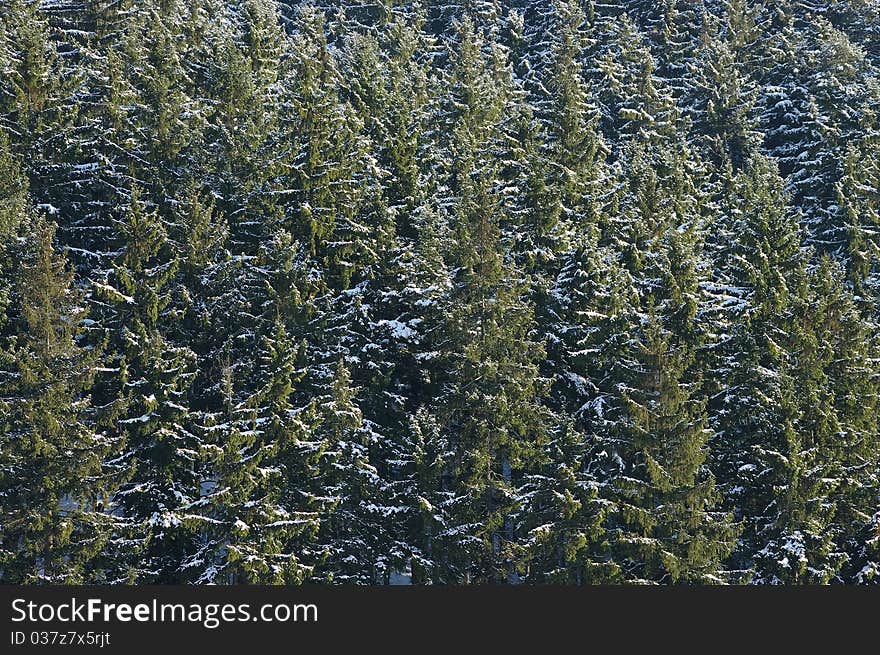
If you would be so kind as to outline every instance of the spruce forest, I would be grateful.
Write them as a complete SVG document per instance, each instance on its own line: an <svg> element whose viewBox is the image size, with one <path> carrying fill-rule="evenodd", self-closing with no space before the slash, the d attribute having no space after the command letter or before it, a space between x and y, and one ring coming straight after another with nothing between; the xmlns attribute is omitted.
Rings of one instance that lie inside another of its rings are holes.
<svg viewBox="0 0 880 655"><path fill-rule="evenodd" d="M880 582L880 3L869 0L311 0L4 0L0 5L0 583L129 584L864 584Z"/></svg>

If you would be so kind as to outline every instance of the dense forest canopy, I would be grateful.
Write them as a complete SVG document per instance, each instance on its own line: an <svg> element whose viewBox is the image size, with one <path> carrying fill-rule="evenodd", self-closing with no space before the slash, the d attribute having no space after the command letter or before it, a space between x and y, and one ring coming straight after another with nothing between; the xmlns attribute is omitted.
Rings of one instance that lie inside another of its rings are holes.
<svg viewBox="0 0 880 655"><path fill-rule="evenodd" d="M0 583L563 583L880 583L880 3L866 0L607 0L282 1L278 0L4 0L0 5Z"/></svg>

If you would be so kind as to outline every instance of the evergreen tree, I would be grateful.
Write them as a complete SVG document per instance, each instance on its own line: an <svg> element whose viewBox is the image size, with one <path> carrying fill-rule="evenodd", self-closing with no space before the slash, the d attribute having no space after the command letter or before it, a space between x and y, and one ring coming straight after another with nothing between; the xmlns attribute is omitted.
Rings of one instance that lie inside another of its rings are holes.
<svg viewBox="0 0 880 655"><path fill-rule="evenodd" d="M694 132L698 140L697 144L716 168L723 172L728 167L738 172L756 152L760 144L760 137L755 107L757 99L757 89L753 81L742 70L731 47L716 35L712 41L703 45L693 64L685 100L687 104L685 111L694 124Z"/></svg>
<svg viewBox="0 0 880 655"><path fill-rule="evenodd" d="M613 504L601 496L597 476L593 469L597 460L590 441L572 423L561 425L549 440L541 463L530 471L519 488L520 506L516 528L524 537L525 562L521 564L525 582L564 584L591 584L612 582L618 579L619 566L609 558L606 523Z"/></svg>
<svg viewBox="0 0 880 655"><path fill-rule="evenodd" d="M499 223L501 204L493 188L495 167L487 149L495 137L501 108L499 94L482 94L492 88L491 68L481 56L479 38L467 20L459 28L453 73L453 167L449 184L455 196L450 225L457 245L449 260L453 267L449 301L450 310L438 348L442 356L437 413L450 452L443 454L444 464L441 486L448 496L443 505L447 523L442 533L437 536L436 550L444 552L439 564L441 581L516 580L515 563L520 550L511 515L516 502L514 475L540 456L540 444L546 440L546 414L540 403L545 385L538 375L537 364L543 354L543 346L532 338L533 310L525 301L517 270L504 261Z"/></svg>
<svg viewBox="0 0 880 655"><path fill-rule="evenodd" d="M387 545L384 498L384 481L370 461L370 446L374 436L364 423L362 415L354 400L354 391L349 373L344 363L340 362L327 399L322 402L323 416L317 435L328 447L323 454L321 492L332 498L333 507L322 523L319 539L326 556L316 575L341 583L387 584L391 571L391 564L386 549Z"/></svg>
<svg viewBox="0 0 880 655"><path fill-rule="evenodd" d="M288 58L283 55L288 42L282 30L274 3L263 0L250 1L202 8L200 20L205 20L205 33L194 38L190 76L208 107L204 132L205 149L201 156L205 168L204 179L215 198L218 211L227 218L229 229L228 246L234 255L253 256L260 243L271 238L284 224L284 210L280 203L284 198L283 175L290 146L284 145L280 120L281 111L293 111L286 105L289 95L284 79L290 69ZM224 20L207 20L210 13L222 16Z"/></svg>
<svg viewBox="0 0 880 655"><path fill-rule="evenodd" d="M849 280L864 310L870 313L880 295L877 285L879 280L877 263L880 256L877 227L880 223L880 166L875 153L877 149L872 140L865 139L860 143L849 143L842 163L843 175L836 185L836 221L845 243L842 259L847 265Z"/></svg>
<svg viewBox="0 0 880 655"><path fill-rule="evenodd" d="M703 342L699 316L699 243L695 236L695 223L672 229L645 254L648 262L660 265L661 285L647 293L641 302L642 316L628 344L610 363L611 398L602 432L612 458L605 466L610 493L616 504L609 528L614 560L621 568L624 579L636 582L716 582L723 579L719 566L733 548L737 531L731 517L718 508L719 495L705 465L708 454L709 429L705 398L701 397L701 374L695 351Z"/></svg>
<svg viewBox="0 0 880 655"><path fill-rule="evenodd" d="M41 10L39 0L13 0L0 9L0 21L4 34L6 57L4 74L0 86L0 122L15 137L12 143L13 151L22 158L25 173L32 182L31 192L37 204L50 204L54 199L53 187L64 179L70 138L78 109L79 83L82 71L68 68L53 37L53 31Z"/></svg>
<svg viewBox="0 0 880 655"><path fill-rule="evenodd" d="M595 44L591 57L595 64L597 97L603 120L602 124L603 132L615 135L613 146L633 138L652 143L671 137L685 129L679 129L680 116L670 91L656 74L657 62L645 43L644 37L625 13L611 21L599 23L592 37Z"/></svg>
<svg viewBox="0 0 880 655"><path fill-rule="evenodd" d="M809 281L795 222L785 203L781 181L772 162L757 157L739 177L730 199L731 230L739 235L724 258L730 294L735 300L728 309L727 340L721 343L721 369L715 374L723 386L714 399L717 442L713 463L729 505L743 521L744 531L733 560L736 569L753 572L756 582L829 582L843 562L842 552L835 547L832 525L838 481L835 458L828 449L830 435L841 430L825 375L827 350L817 349L807 305Z"/></svg>
<svg viewBox="0 0 880 655"><path fill-rule="evenodd" d="M117 546L129 552L119 553L120 575L132 575L141 580L171 580L185 553L191 548L180 531L181 511L198 497L198 441L189 422L189 389L193 376L194 357L191 349L171 343L165 336L166 325L176 317L166 312L170 301L170 286L179 265L169 252L166 234L157 214L143 205L136 188L125 221L118 226L125 248L107 279L93 281L97 312L110 350L110 360L95 388L96 399L100 404L101 420L123 444L124 451L116 463L125 469L125 480L112 499L113 511L124 518L126 525ZM130 539L140 548L131 549ZM134 557L126 564L128 554Z"/></svg>
<svg viewBox="0 0 880 655"><path fill-rule="evenodd" d="M55 227L39 218L30 229L27 247L18 250L23 260L13 279L3 329L2 365L3 393L0 402L0 493L3 509L3 528L0 532L0 575L7 584L42 583L78 583L102 577L100 572L90 572L91 563L106 543L111 520L102 510L111 489L102 474L102 458L113 454L113 441L94 429L89 391L95 360L94 353L80 343L86 312L82 291L74 286L68 262L54 250Z"/></svg>
<svg viewBox="0 0 880 655"><path fill-rule="evenodd" d="M291 48L292 64L290 90L293 95L291 106L286 109L287 115L294 120L286 129L292 144L291 161L286 173L288 196L293 215L288 216L288 223L326 270L329 281L337 288L346 288L354 275L362 273L362 268L374 262L387 230L387 213L378 197L377 166L365 136L363 124L349 102L340 97L339 72L326 40L323 14L310 7L303 7L298 15L298 29Z"/></svg>
<svg viewBox="0 0 880 655"><path fill-rule="evenodd" d="M842 570L835 575L835 581L853 582L865 564L859 562L865 546L864 537L873 524L873 508L878 490L878 422L880 415L878 380L873 364L877 347L875 324L860 314L857 300L845 283L845 273L841 265L824 254L810 276L809 308L801 324L810 331L810 339L800 352L808 368L820 369L821 397L802 396L804 414L810 418L809 428L818 454L829 473L819 484L814 484L809 501L815 503L815 498L827 495L825 503L834 507L831 533L834 539L835 557L843 552L845 560ZM827 489L828 477L833 481L833 491ZM806 370L800 379L808 379Z"/></svg>
<svg viewBox="0 0 880 655"><path fill-rule="evenodd" d="M308 549L318 527L320 505L305 499L304 491L308 491L321 448L307 436L313 427L312 407L296 407L294 391L304 374L302 366L304 344L294 345L282 324L277 324L274 333L264 340L258 376L259 389L242 399L233 368L227 366L221 373L221 391L225 408L216 414L205 413L203 426L206 472L201 484L201 497L189 505L183 519L199 544L198 550L181 566L184 575L198 583L260 584L295 584L303 581L311 572L315 562Z"/></svg>
<svg viewBox="0 0 880 655"><path fill-rule="evenodd" d="M585 18L577 3L561 2L554 3L549 27L549 45L539 69L544 75L528 86L534 86L536 112L529 111L528 98L523 101L520 135L522 153L520 162L522 181L516 180L523 197L514 208L513 216L521 216L510 228L524 271L535 276L536 302L540 308L546 300L547 289L558 271L562 254L580 234L603 222L606 187L610 182L604 159L608 151L597 129L599 114L592 101L590 89L582 72L581 59L586 48Z"/></svg>

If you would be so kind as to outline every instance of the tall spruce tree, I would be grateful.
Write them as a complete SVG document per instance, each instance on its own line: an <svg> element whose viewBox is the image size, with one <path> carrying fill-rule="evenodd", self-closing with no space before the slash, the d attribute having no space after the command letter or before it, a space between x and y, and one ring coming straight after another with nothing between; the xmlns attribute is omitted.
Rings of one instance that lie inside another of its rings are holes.
<svg viewBox="0 0 880 655"><path fill-rule="evenodd" d="M74 285L68 261L54 249L55 227L39 217L22 231L28 245L14 249L21 262L11 281L3 328L2 364L3 392L0 402L0 493L3 509L0 536L0 576L7 584L40 583L76 583L103 578L101 572L90 570L94 559L106 544L112 519L103 512L110 488L102 473L102 458L114 454L112 439L94 429L89 391L96 359L93 352L80 341L87 312L82 292ZM5 242L4 255L12 254Z"/></svg>
<svg viewBox="0 0 880 655"><path fill-rule="evenodd" d="M458 28L451 79L453 101L447 111L452 133L448 184L453 203L450 227L457 244L450 256L452 283L449 293L450 310L440 345L439 397L433 402L448 445L441 484L447 495L444 506L447 524L434 543L443 554L438 564L440 581L515 581L515 564L519 549L511 514L516 503L516 477L526 464L540 456L540 445L546 438L545 412L540 403L545 385L538 375L537 364L543 353L542 345L531 337L533 309L525 302L518 271L504 260L500 228L501 204L495 189L497 170L490 149L499 132L503 97L492 68L504 54L494 50L490 58L482 53L481 37L467 18Z"/></svg>
<svg viewBox="0 0 880 655"><path fill-rule="evenodd" d="M264 339L261 351L255 393L235 379L237 372L229 365L221 371L220 391L224 406L221 412L203 414L201 427L205 464L200 497L185 507L184 521L199 547L181 567L186 578L199 583L251 584L296 584L309 576L315 563L307 551L318 527L321 506L304 496L315 473L308 467L315 465L322 451L306 436L313 427L313 408L296 406L295 388L304 375L302 357L305 345L293 343L282 323L278 323L273 333Z"/></svg>
<svg viewBox="0 0 880 655"><path fill-rule="evenodd" d="M723 386L713 399L713 416L717 437L712 464L730 507L743 522L744 530L732 562L736 569L753 573L756 582L829 582L843 562L842 551L834 547L832 523L835 511L836 461L828 448L830 434L840 430L832 405L821 355L811 328L807 272L794 217L787 206L776 166L760 156L740 176L729 200L730 229L738 234L724 258L730 302L724 331L729 336L717 346L721 350L720 369L714 373Z"/></svg>
<svg viewBox="0 0 880 655"><path fill-rule="evenodd" d="M189 389L194 373L194 355L189 348L172 343L166 336L168 327L177 317L169 313L170 287L179 265L168 247L166 233L155 210L147 209L135 187L125 220L117 227L125 247L106 280L93 280L94 305L109 352L109 360L96 384L95 397L100 406L100 420L122 444L123 451L114 463L124 470L125 480L112 499L113 513L122 517L125 524L117 536L119 574L141 580L165 582L173 580L182 559L191 547L180 530L181 510L198 497L198 440L189 421Z"/></svg>

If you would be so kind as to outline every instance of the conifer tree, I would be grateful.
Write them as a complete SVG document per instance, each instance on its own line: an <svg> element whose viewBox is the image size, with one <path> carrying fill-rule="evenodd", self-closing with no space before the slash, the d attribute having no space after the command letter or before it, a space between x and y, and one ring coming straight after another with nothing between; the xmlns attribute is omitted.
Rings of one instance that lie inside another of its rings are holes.
<svg viewBox="0 0 880 655"><path fill-rule="evenodd" d="M206 464L201 497L188 506L183 519L199 544L198 550L181 567L185 576L200 583L255 584L298 584L311 575L316 555L309 550L319 524L321 505L307 495L321 449L308 434L314 427L312 406L296 406L295 386L302 380L304 344L293 344L283 325L278 322L273 333L264 339L257 379L258 389L242 398L235 379L236 371L229 365L221 373L222 412L203 414L204 447Z"/></svg>
<svg viewBox="0 0 880 655"><path fill-rule="evenodd" d="M0 249L0 266L2 266L4 287L10 280L13 262L13 250L17 238L27 226L29 217L28 211L29 207L28 184L17 159L11 151L9 141L4 130L0 130L0 200ZM9 292L5 290L3 294L4 299Z"/></svg>
<svg viewBox="0 0 880 655"><path fill-rule="evenodd" d="M644 37L625 13L611 21L600 23L601 31L597 30L592 39L595 44L591 55L596 64L596 92L603 119L602 123L603 131L615 135L615 145L627 139L636 138L644 142L655 142L674 136L679 130L680 117L673 96L660 78L656 74L657 63L652 53L645 45Z"/></svg>
<svg viewBox="0 0 880 655"><path fill-rule="evenodd" d="M723 171L728 167L738 172L758 149L760 138L756 113L757 89L754 83L741 69L730 46L716 35L714 39L703 45L692 66L692 78L688 80L685 112L692 119L699 147L718 170Z"/></svg>
<svg viewBox="0 0 880 655"><path fill-rule="evenodd" d="M607 446L613 453L605 471L610 496L616 504L609 530L614 560L621 568L624 579L636 582L716 582L722 579L719 566L732 550L737 531L730 516L721 510L715 484L705 465L710 433L705 399L701 395L701 374L695 352L704 340L699 322L699 243L694 232L696 224L672 228L646 252L646 260L662 267L656 273L663 281L661 287L643 291L642 316L629 343L609 361L611 392L602 433Z"/></svg>
<svg viewBox="0 0 880 655"><path fill-rule="evenodd" d="M863 141L849 144L842 162L843 175L837 183L835 192L838 233L844 242L840 258L847 264L848 276L863 309L869 313L876 308L875 302L880 296L878 269L880 250L877 227L880 223L880 170L875 153L877 149L872 140L864 139Z"/></svg>
<svg viewBox="0 0 880 655"><path fill-rule="evenodd" d="M165 337L166 326L176 318L167 312L170 300L170 286L179 265L168 249L166 233L156 212L146 208L135 188L125 221L118 227L125 247L107 280L93 280L97 309L111 357L96 387L96 397L101 405L101 420L124 445L116 465L125 468L125 480L113 498L113 510L125 519L128 536L118 546L128 549L128 538L141 546L121 554L122 575L132 575L141 580L168 581L192 545L183 543L180 528L180 511L198 497L198 441L189 422L189 390L193 377L194 355L188 347L176 345ZM134 555L134 561L125 565L126 555Z"/></svg>
<svg viewBox="0 0 880 655"><path fill-rule="evenodd" d="M493 188L494 165L486 148L493 140L500 109L498 96L479 93L492 88L490 70L480 54L479 39L466 19L459 28L452 82L455 101L452 153L455 162L449 184L455 196L451 228L458 245L450 258L453 268L449 302L451 310L445 325L443 343L438 347L443 356L438 415L450 451L443 455L445 468L441 481L443 491L449 494L444 507L448 522L436 545L443 551L440 578L447 581L516 580L514 565L519 549L511 515L516 502L514 477L528 463L540 457L540 444L546 440L545 412L540 403L545 384L538 377L537 362L543 354L543 347L531 337L533 309L525 302L517 271L502 259L499 223L500 204Z"/></svg>
<svg viewBox="0 0 880 655"><path fill-rule="evenodd" d="M781 181L772 162L757 157L738 178L729 209L738 238L726 254L725 263L731 296L727 341L721 343L721 370L714 373L724 386L714 398L714 424L717 434L713 465L729 506L742 519L744 530L732 563L737 570L752 571L756 582L829 582L844 561L842 550L835 547L832 525L835 510L836 460L827 449L829 435L840 430L822 362L809 317L806 266L794 220L785 203Z"/></svg>
<svg viewBox="0 0 880 655"><path fill-rule="evenodd" d="M516 530L524 535L523 578L526 583L585 584L609 583L618 579L619 566L610 559L606 534L606 522L614 504L601 496L597 475L593 469L597 460L592 441L572 423L560 423L546 444L544 457L538 466L532 467L519 488L520 508L516 518Z"/></svg>
<svg viewBox="0 0 880 655"><path fill-rule="evenodd" d="M706 427L705 401L696 396L693 383L688 383L689 350L672 341L674 333L664 329L653 310L643 327L622 385L619 414L610 431L609 444L619 458L621 470L614 473L610 482L616 502L609 535L615 562L621 567L624 579L634 582L713 582L723 579L719 574L720 563L732 552L736 532L731 517L718 510L714 480L704 471L709 433Z"/></svg>
<svg viewBox="0 0 880 655"><path fill-rule="evenodd" d="M53 38L53 31L42 13L39 0L13 0L0 9L0 17L7 54L2 84L0 88L0 120L15 138L12 143L14 152L23 158L25 173L31 181L42 183L32 185L31 192L37 204L49 204L54 200L53 187L64 179L63 174L69 153L67 149L77 112L80 71L68 68L58 51L58 46Z"/></svg>
<svg viewBox="0 0 880 655"><path fill-rule="evenodd" d="M80 341L87 312L81 290L74 286L68 262L54 250L55 227L41 218L27 228L28 247L18 250L23 260L14 277L3 326L2 373L4 381L0 412L0 493L3 509L3 528L0 532L0 575L7 584L40 583L77 583L102 578L101 573L89 571L92 561L105 545L112 520L102 512L110 489L102 474L102 458L113 453L113 441L94 429L89 390L96 357Z"/></svg>
<svg viewBox="0 0 880 655"><path fill-rule="evenodd" d="M328 399L322 401L322 420L316 434L327 445L322 460L321 492L331 498L332 508L322 521L319 540L326 557L317 571L317 575L339 583L358 584L387 584L393 562L389 560L385 501L385 481L370 462L371 442L374 436L364 423L361 412L354 400L354 391L350 375L343 362L339 362Z"/></svg>
<svg viewBox="0 0 880 655"><path fill-rule="evenodd" d="M383 234L387 233L386 213L377 197L379 192L376 163L363 132L363 125L350 103L340 96L339 72L327 44L323 14L312 7L303 7L298 14L298 30L292 43L290 91L293 95L291 106L286 110L293 121L284 129L292 143L291 162L286 172L287 196L294 213L287 217L289 228L300 235L312 254L325 266L330 283L336 288L344 288L363 267L374 262Z"/></svg>
<svg viewBox="0 0 880 655"><path fill-rule="evenodd" d="M813 483L809 502L815 503L817 497L827 496L824 503L835 508L829 531L834 539L835 558L843 552L844 563L841 571L835 573L835 581L853 582L863 567L859 557L865 547L864 536L873 526L873 508L878 490L878 417L880 413L878 378L872 364L877 352L874 322L863 317L853 293L846 284L844 267L824 254L810 274L809 308L800 322L809 331L810 337L800 352L807 369L818 369L817 381L821 384L820 391L801 396L813 447L824 466L825 478ZM800 379L808 379L809 372L799 373Z"/></svg>
<svg viewBox="0 0 880 655"><path fill-rule="evenodd" d="M539 307L546 301L543 296L558 271L561 255L578 235L596 226L603 220L604 190L609 181L604 159L607 152L605 144L597 129L599 114L592 102L589 88L582 72L582 56L586 49L585 16L576 3L554 2L549 32L549 50L540 65L544 76L536 81L535 116L524 109L522 173L524 195L519 212L523 217L514 224L516 249L521 252L522 265L526 272L535 275L536 301Z"/></svg>

